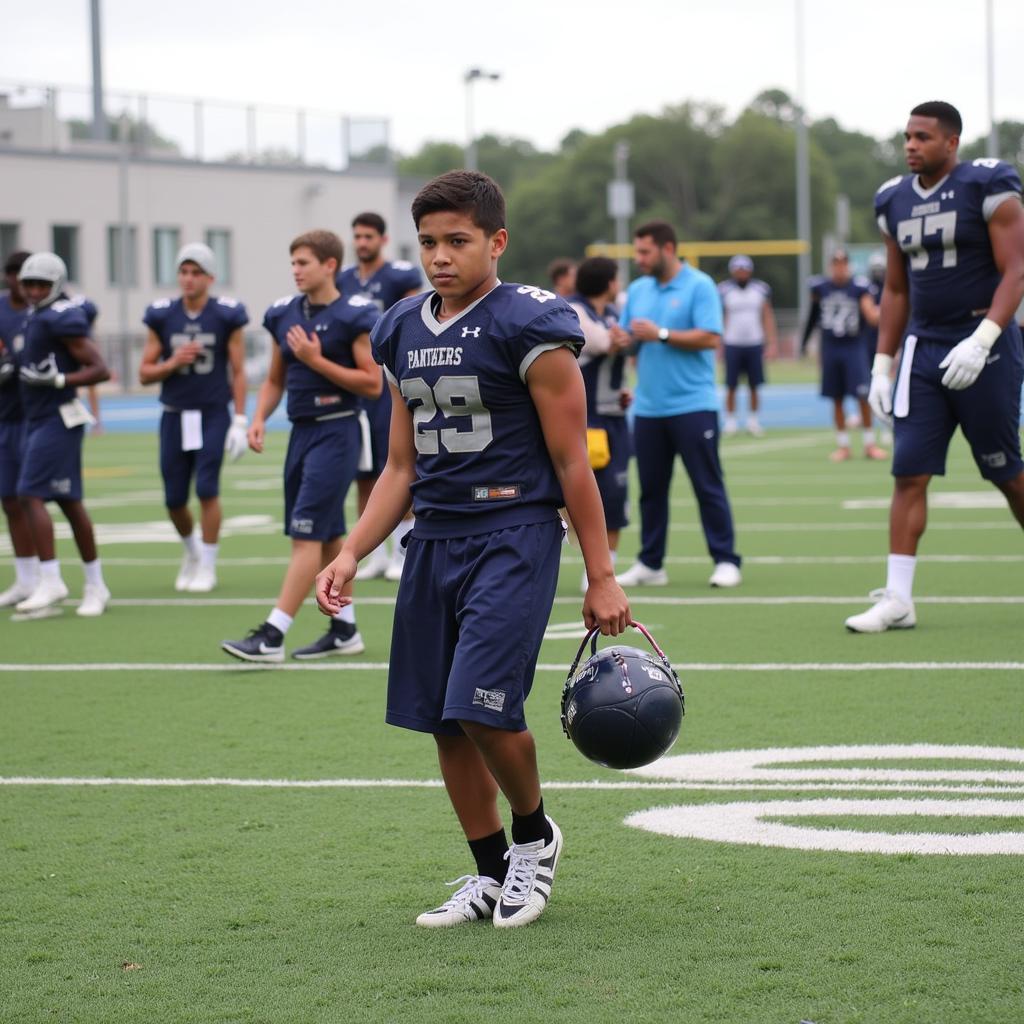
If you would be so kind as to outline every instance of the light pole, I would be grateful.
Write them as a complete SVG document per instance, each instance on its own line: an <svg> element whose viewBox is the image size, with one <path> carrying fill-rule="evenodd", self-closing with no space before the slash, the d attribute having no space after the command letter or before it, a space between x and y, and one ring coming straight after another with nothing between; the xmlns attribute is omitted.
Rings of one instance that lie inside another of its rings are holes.
<svg viewBox="0 0 1024 1024"><path fill-rule="evenodd" d="M809 247L798 255L798 302L800 323L805 322L809 311L807 284L811 268L811 210L809 157L805 105L804 28L802 0L795 1L796 55L796 98L794 123L796 140L796 187L797 237Z"/></svg>
<svg viewBox="0 0 1024 1024"><path fill-rule="evenodd" d="M473 83L478 80L498 81L501 76L499 72L489 72L475 66L464 73L466 126L466 143L464 157L465 170L477 170L477 154L473 116Z"/></svg>

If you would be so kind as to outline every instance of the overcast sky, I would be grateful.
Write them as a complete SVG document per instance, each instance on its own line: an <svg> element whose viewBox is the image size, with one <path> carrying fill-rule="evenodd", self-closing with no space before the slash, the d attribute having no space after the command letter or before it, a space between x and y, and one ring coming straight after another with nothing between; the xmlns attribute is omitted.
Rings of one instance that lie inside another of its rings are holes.
<svg viewBox="0 0 1024 1024"><path fill-rule="evenodd" d="M716 101L734 114L764 87L796 91L794 0L620 0L519 0L511 4L431 4L416 0L353 3L321 0L165 0L101 0L107 88L303 107L391 118L392 144L407 154L428 139L465 140L465 69L476 66L502 73L501 81L474 85L476 130L526 138L549 149L575 126L591 131L689 99ZM987 132L985 0L860 0L854 3L805 0L806 96L813 117L833 115L844 125L881 137L902 128L908 108L925 99L945 98L961 109L968 139ZM3 0L0 24L0 76L4 80L88 85L90 79L89 0L54 0L35 6ZM994 0L996 117L1024 120L1024 78L1019 65L1024 36L1024 2Z"/></svg>

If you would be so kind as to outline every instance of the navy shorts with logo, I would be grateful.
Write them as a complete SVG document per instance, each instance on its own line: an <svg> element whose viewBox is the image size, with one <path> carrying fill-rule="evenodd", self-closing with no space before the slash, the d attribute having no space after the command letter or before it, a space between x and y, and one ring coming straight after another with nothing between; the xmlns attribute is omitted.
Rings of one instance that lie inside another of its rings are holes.
<svg viewBox="0 0 1024 1024"><path fill-rule="evenodd" d="M739 384L741 376L745 375L750 387L756 389L765 383L763 352L764 354L764 345L736 345L724 344L726 387L731 390L735 389Z"/></svg>
<svg viewBox="0 0 1024 1024"><path fill-rule="evenodd" d="M894 415L894 453L892 470L893 476L944 475L948 446L957 426L962 428L982 477L996 483L1014 478L1024 469L1020 440L1021 391L1024 380L1024 348L1019 327L1013 323L994 344L987 364L973 385L963 390L953 391L940 384L945 371L938 367L953 346L947 341L939 342L918 336L910 366L909 407L905 416ZM902 362L896 384L897 390L907 368Z"/></svg>
<svg viewBox="0 0 1024 1024"><path fill-rule="evenodd" d="M427 539L411 535L396 603L389 671L386 721L393 725L434 734L461 735L459 720L469 720L507 731L525 731L524 702L529 693L555 593L564 529L558 517L549 521L512 527L470 537Z"/></svg>
<svg viewBox="0 0 1024 1024"><path fill-rule="evenodd" d="M160 468L164 483L165 505L169 508L180 508L188 503L190 485L194 473L196 496L201 499L217 497L219 493L219 478L224 456L225 440L231 419L227 406L206 408L202 410L202 449L184 452L181 446L181 412L164 410L160 423Z"/></svg>
<svg viewBox="0 0 1024 1024"><path fill-rule="evenodd" d="M26 430L25 420L12 420L10 421L0 421L0 498L11 498L17 495L17 483L23 458Z"/></svg>
<svg viewBox="0 0 1024 1024"><path fill-rule="evenodd" d="M27 421L22 463L16 489L19 496L34 497L46 500L81 500L83 495L81 469L81 452L84 435L84 425L68 429L58 413L46 417Z"/></svg>
<svg viewBox="0 0 1024 1024"><path fill-rule="evenodd" d="M588 417L588 428L601 428L607 430L611 457L609 464L599 470L594 471L602 501L607 530L621 530L629 524L628 487L629 464L632 452L632 441L629 425L625 417L599 416Z"/></svg>
<svg viewBox="0 0 1024 1024"><path fill-rule="evenodd" d="M822 380L821 387L821 396L838 400L847 396L858 398L866 398L870 388L870 369L863 341L858 337L839 342L826 340L822 344L821 363Z"/></svg>
<svg viewBox="0 0 1024 1024"><path fill-rule="evenodd" d="M364 399L363 404L369 421L372 462L372 469L357 472L357 479L374 479L381 474L387 461L392 405L389 384L385 381L381 397L372 400Z"/></svg>
<svg viewBox="0 0 1024 1024"><path fill-rule="evenodd" d="M292 426L285 463L284 478L285 511L284 532L295 539L327 541L343 535L346 531L344 508L345 497L356 472L361 446L361 436L357 415L322 421L296 421Z"/></svg>

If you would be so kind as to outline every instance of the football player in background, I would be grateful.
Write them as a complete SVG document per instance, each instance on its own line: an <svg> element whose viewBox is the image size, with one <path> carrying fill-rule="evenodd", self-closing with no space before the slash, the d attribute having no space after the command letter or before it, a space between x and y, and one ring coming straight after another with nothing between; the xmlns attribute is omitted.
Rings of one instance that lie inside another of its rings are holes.
<svg viewBox="0 0 1024 1024"><path fill-rule="evenodd" d="M231 298L210 295L217 268L212 249L201 243L189 243L177 255L178 299L159 299L148 307L142 319L148 331L139 371L141 384L161 383L160 462L167 512L184 546L183 558L174 589L202 594L216 587L216 564L222 513L218 484L226 447L233 461L247 449L247 431L244 327L249 321L244 305ZM188 501L193 477L200 506L201 540L196 536ZM229 414L228 401L233 403L234 415Z"/></svg>
<svg viewBox="0 0 1024 1024"><path fill-rule="evenodd" d="M383 252L387 242L386 223L378 213L366 212L358 215L352 221L353 245L358 263L342 270L337 277L337 286L344 299L359 295L374 303L382 313L399 300L422 290L422 279L419 269L406 261L386 261ZM362 515L371 491L386 462L391 409L390 391L384 384L378 399L363 399L362 403L369 431L371 465L369 469L360 469L356 476L358 514ZM412 514L396 527L391 539L392 549L390 558L384 543L371 553L357 574L358 581L383 577L393 581L400 579L406 550L401 542L412 527Z"/></svg>
<svg viewBox="0 0 1024 1024"><path fill-rule="evenodd" d="M381 373L371 354L369 333L380 315L375 305L359 295L343 300L334 282L344 254L341 240L331 231L314 230L298 236L290 245L292 272L299 294L280 299L267 310L263 323L275 341L267 377L261 386L247 440L256 453L265 450L266 422L287 392L287 415L292 424L284 470L285 532L291 539L291 557L276 603L266 620L241 640L223 641L222 648L234 657L251 662L283 662L285 637L320 569L337 554L345 531L344 500L356 472L361 448L361 433L357 417L360 397L378 397L382 384ZM366 648L356 626L354 607L349 603L333 616L328 631L314 643L293 652L295 659L312 659L361 653Z"/></svg>
<svg viewBox="0 0 1024 1024"><path fill-rule="evenodd" d="M548 275L554 293L563 298L568 298L576 293L576 280L577 266L574 261L566 258L560 258L551 262L548 267Z"/></svg>
<svg viewBox="0 0 1024 1024"><path fill-rule="evenodd" d="M388 461L360 521L338 555L317 579L317 602L327 615L343 609L358 560L382 541L414 503L416 518L396 603L388 684L387 721L434 736L445 786L477 867L442 905L416 918L421 927L450 926L491 919L498 928L525 925L537 918L547 905L562 844L561 831L545 813L534 746L523 712L555 593L564 527L557 511L563 500L576 527L590 581L582 608L585 625L616 636L631 619L627 600L613 577L601 502L585 446L586 395L575 357L583 341L576 314L553 293L534 287L498 283L497 264L507 245L504 198L495 182L479 172L452 171L424 185L412 204L423 267L435 291L402 301L385 314L373 334L374 355L383 365L392 391L393 409ZM498 806L499 789L512 807L512 844L509 848Z"/></svg>
<svg viewBox="0 0 1024 1024"><path fill-rule="evenodd" d="M89 617L102 614L111 596L103 577L92 524L82 502L81 452L84 428L93 419L76 394L76 388L108 380L110 374L89 334L90 322L85 304L70 302L64 291L68 271L59 256L46 252L33 254L22 265L18 274L21 291L31 308L25 327L24 344L18 359L19 392L26 422L23 456L16 488L23 507L39 562L39 579L32 593L15 606L18 613L43 614L68 595L55 551L53 522L46 508L46 501L56 501L69 523L83 563L85 583L77 614Z"/></svg>
<svg viewBox="0 0 1024 1024"><path fill-rule="evenodd" d="M1003 493L1015 518L1024 526L1024 475L1019 432L1024 361L1021 332L1013 317L1024 295L1024 212L1021 207L1021 180L1016 170L1004 161L981 158L965 164L957 160L962 122L958 111L948 103L933 100L912 109L905 132L905 154L910 174L884 182L875 196L875 211L888 253L878 346L871 377L870 404L881 417L894 416L895 442L887 582L871 609L845 620L848 630L867 634L915 626L913 588L917 549L927 523L927 487L933 475L944 475L948 445L958 424L966 437L980 473ZM894 395L890 377L894 355L903 346Z"/></svg>

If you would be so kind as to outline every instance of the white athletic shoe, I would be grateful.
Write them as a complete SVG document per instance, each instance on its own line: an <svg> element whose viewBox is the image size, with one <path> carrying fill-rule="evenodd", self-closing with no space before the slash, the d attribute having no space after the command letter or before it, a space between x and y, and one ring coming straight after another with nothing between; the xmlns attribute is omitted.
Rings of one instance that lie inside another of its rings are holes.
<svg viewBox="0 0 1024 1024"><path fill-rule="evenodd" d="M41 579L31 594L15 606L17 612L36 612L62 601L68 596L68 589L61 578L55 580L49 579Z"/></svg>
<svg viewBox="0 0 1024 1024"><path fill-rule="evenodd" d="M216 587L217 583L216 573L214 569L207 566L199 565L185 588L189 593L209 593Z"/></svg>
<svg viewBox="0 0 1024 1024"><path fill-rule="evenodd" d="M751 418L747 420L746 429L751 436L758 438L765 436L765 429L756 418Z"/></svg>
<svg viewBox="0 0 1024 1024"><path fill-rule="evenodd" d="M77 615L84 617L97 617L103 614L111 595L109 591L105 585L85 584L83 591L83 597L76 611Z"/></svg>
<svg viewBox="0 0 1024 1024"><path fill-rule="evenodd" d="M904 600L890 590L880 589L871 592L869 596L877 602L872 607L863 613L849 617L844 621L848 631L856 633L878 633L893 629L908 629L916 626L916 615L913 603Z"/></svg>
<svg viewBox="0 0 1024 1024"><path fill-rule="evenodd" d="M563 845L562 833L551 818L547 817L553 833L553 839L546 845L540 840L526 844L513 844L505 855L509 862L508 872L493 917L495 927L516 927L526 925L537 919L546 907L549 900L555 872Z"/></svg>
<svg viewBox="0 0 1024 1024"><path fill-rule="evenodd" d="M739 429L737 420L733 417L727 416L724 421L722 432L723 437L731 437L736 435Z"/></svg>
<svg viewBox="0 0 1024 1024"><path fill-rule="evenodd" d="M709 581L710 586L718 588L730 588L740 585L742 578L739 567L730 562L722 562L716 564Z"/></svg>
<svg viewBox="0 0 1024 1024"><path fill-rule="evenodd" d="M0 607L8 607L22 602L32 594L34 587L27 586L23 585L19 582L15 582L12 586L0 593Z"/></svg>
<svg viewBox="0 0 1024 1024"><path fill-rule="evenodd" d="M387 555L382 553L381 555L372 555L367 559L363 563L358 569L355 578L356 581L363 581L375 579L385 575L388 569L390 562Z"/></svg>
<svg viewBox="0 0 1024 1024"><path fill-rule="evenodd" d="M621 587L644 586L664 586L668 584L669 580L667 573L664 569L653 569L638 560L625 572L616 576L616 580Z"/></svg>
<svg viewBox="0 0 1024 1024"><path fill-rule="evenodd" d="M191 582L200 566L199 559L186 552L183 557L181 565L174 584L175 590L179 592L184 592L188 590Z"/></svg>
<svg viewBox="0 0 1024 1024"><path fill-rule="evenodd" d="M384 573L386 579L393 582L398 582L401 580L405 562L405 552L397 548L394 554L388 563Z"/></svg>
<svg viewBox="0 0 1024 1024"><path fill-rule="evenodd" d="M416 924L425 927L447 927L469 923L492 918L495 907L502 893L502 887L495 879L485 876L466 875L446 884L450 886L460 886L452 896L439 907L421 914L416 918Z"/></svg>

